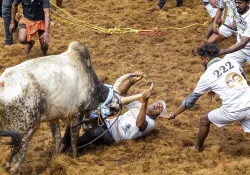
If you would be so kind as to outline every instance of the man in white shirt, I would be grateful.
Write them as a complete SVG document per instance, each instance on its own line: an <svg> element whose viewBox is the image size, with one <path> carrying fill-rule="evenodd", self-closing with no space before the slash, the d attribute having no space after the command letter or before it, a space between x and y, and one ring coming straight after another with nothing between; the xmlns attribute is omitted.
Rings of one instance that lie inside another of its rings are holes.
<svg viewBox="0 0 250 175"><path fill-rule="evenodd" d="M221 50L220 55L222 55L229 54L224 57L225 59L229 58L233 58L234 59L241 65L243 65L247 60L249 64L250 63L249 59L250 53L250 17L249 4L249 0L220 0L219 3L219 8L216 15L215 20L215 26L217 25L216 22L220 16L220 15L222 11L225 7L227 5L229 9L227 18L225 24L223 24L217 31L217 27L214 27L215 33L209 38L208 43L213 43L224 38L230 37L233 34L237 34L237 42L235 45L223 50ZM234 24L237 29L237 32L233 30L234 28Z"/></svg>
<svg viewBox="0 0 250 175"><path fill-rule="evenodd" d="M220 55L225 55L224 59L230 58L234 59L242 66L246 61L250 64L250 38L250 15L249 4L249 0L235 0L235 3L237 11L240 15L240 17L238 17L234 20L236 20L237 32L237 43L234 45L226 49L224 49L220 51Z"/></svg>
<svg viewBox="0 0 250 175"><path fill-rule="evenodd" d="M250 88L247 83L244 77L244 74L240 65L235 60L230 58L226 59L219 59L219 49L213 44L207 43L198 48L198 53L201 57L202 61L205 71L201 77L193 93L184 99L182 103L173 113L169 114L168 118L173 119L188 108L192 107L194 104L203 93L209 90L213 91L221 98L222 102L222 106L208 113L201 116L200 120L200 124L197 141L194 146L194 148L201 152L204 142L209 132L210 124L212 123L219 127L225 126L231 123L239 120L245 132L250 132Z"/></svg>
<svg viewBox="0 0 250 175"><path fill-rule="evenodd" d="M218 9L216 6L215 8L210 4L212 3L214 4L217 0L203 0L204 5L210 16L212 20L212 24L209 27L206 34L206 39L210 39L209 38L213 33L213 25L214 19L216 15ZM222 19L221 21L222 16L218 22L219 26L220 25L222 21ZM211 1L211 3L209 2Z"/></svg>
<svg viewBox="0 0 250 175"><path fill-rule="evenodd" d="M237 11L235 3L235 0L210 0L210 2L213 7L218 9L214 19L213 26L213 32L214 32L208 40L207 42L211 43L215 43L221 40L228 38L233 35L236 35L237 33L237 26L238 28L236 21L241 21L239 20L241 19L237 20L237 18L242 18L241 17L240 15ZM221 24L219 23L223 15L223 13L226 7L228 7L227 15L224 24L219 27L217 27Z"/></svg>
<svg viewBox="0 0 250 175"><path fill-rule="evenodd" d="M153 130L155 124L155 120L161 115L166 114L166 105L164 101L160 100L152 104L148 105L148 100L151 94L150 90L144 90L142 93L143 97L142 104L138 101L134 101L126 105L128 111L118 117L111 119L105 119L102 126L96 126L85 131L83 135L78 138L78 144L79 148L83 147L87 144L93 141L94 144L101 144L110 145L121 140L130 139L134 139L145 135ZM120 92L122 96L126 96L129 89L133 85L138 81L142 79L143 75L141 72L136 72L136 76L121 84L120 88ZM70 128L71 127L67 126L63 140L61 145L60 152L64 152L70 145L71 140L70 133ZM106 132L107 128L109 130Z"/></svg>

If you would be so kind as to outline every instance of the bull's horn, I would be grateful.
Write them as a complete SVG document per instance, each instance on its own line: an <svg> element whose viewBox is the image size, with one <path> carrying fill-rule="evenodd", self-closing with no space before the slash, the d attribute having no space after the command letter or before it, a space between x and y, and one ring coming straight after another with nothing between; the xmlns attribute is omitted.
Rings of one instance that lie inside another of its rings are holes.
<svg viewBox="0 0 250 175"><path fill-rule="evenodd" d="M141 98L142 98L142 94L136 94L138 95L134 95L126 97L122 97L121 100L121 104L124 105L125 105L133 101L138 100ZM153 88L153 83L152 83L149 89L151 92Z"/></svg>
<svg viewBox="0 0 250 175"><path fill-rule="evenodd" d="M130 77L135 76L135 73L130 73L126 74L117 79L114 85L113 90L119 93L120 93L119 86L120 88L121 83L125 80Z"/></svg>

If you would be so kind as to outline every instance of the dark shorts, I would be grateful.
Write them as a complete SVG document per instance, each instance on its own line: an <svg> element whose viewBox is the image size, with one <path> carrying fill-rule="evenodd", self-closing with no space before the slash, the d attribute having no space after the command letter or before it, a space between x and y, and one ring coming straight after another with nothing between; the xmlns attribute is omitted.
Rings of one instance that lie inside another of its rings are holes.
<svg viewBox="0 0 250 175"><path fill-rule="evenodd" d="M19 22L19 28L27 29L26 28L26 24L20 24ZM40 36L46 31L42 30L38 30L39 37Z"/></svg>

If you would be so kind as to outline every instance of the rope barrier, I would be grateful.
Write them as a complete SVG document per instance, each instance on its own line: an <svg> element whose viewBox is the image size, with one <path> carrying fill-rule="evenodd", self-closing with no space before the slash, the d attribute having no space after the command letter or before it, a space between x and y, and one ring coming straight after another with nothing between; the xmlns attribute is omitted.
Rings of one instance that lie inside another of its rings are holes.
<svg viewBox="0 0 250 175"><path fill-rule="evenodd" d="M96 26L94 25L78 19L71 15L70 13L63 9L57 6L52 2L50 3L57 9L62 12L64 12L62 13L68 17L65 17L61 14L51 8L51 11L56 14L52 14L51 12L51 16L60 21L67 24L78 26L90 28L101 32L107 34L117 34L134 33L138 34L146 32L151 32L167 30L181 30L189 28L195 26L207 26L208 24L208 22L200 23L191 24L187 26L183 27L170 27L159 29L149 29L141 30L129 28L119 28L121 27L109 28L107 29L102 27ZM65 19L62 19L63 18Z"/></svg>

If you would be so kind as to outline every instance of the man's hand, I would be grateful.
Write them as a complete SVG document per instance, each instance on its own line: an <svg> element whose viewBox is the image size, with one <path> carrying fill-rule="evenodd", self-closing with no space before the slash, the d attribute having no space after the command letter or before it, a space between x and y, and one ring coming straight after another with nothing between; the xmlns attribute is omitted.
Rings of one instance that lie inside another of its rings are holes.
<svg viewBox="0 0 250 175"><path fill-rule="evenodd" d="M45 32L44 32L40 38L43 38L45 43L48 44L49 44L50 40L49 33Z"/></svg>
<svg viewBox="0 0 250 175"><path fill-rule="evenodd" d="M146 90L145 90L141 93L142 95L143 100L148 100L151 95L151 93L149 89L148 89Z"/></svg>
<svg viewBox="0 0 250 175"><path fill-rule="evenodd" d="M142 73L144 72L138 71L136 71L135 74L135 76L131 77L129 80L130 83L135 84L135 83L143 78L143 76L146 76Z"/></svg>
<svg viewBox="0 0 250 175"><path fill-rule="evenodd" d="M231 26L233 30L237 30L237 26L235 21L234 24L233 22Z"/></svg>
<svg viewBox="0 0 250 175"><path fill-rule="evenodd" d="M174 113L170 113L165 115L162 115L158 116L163 119L166 119L171 120L175 118L176 117L172 114Z"/></svg>
<svg viewBox="0 0 250 175"><path fill-rule="evenodd" d="M217 34L219 34L219 25L217 23L213 23L213 32Z"/></svg>
<svg viewBox="0 0 250 175"><path fill-rule="evenodd" d="M15 28L15 22L11 22L11 24L9 26L9 31L12 33Z"/></svg>

